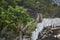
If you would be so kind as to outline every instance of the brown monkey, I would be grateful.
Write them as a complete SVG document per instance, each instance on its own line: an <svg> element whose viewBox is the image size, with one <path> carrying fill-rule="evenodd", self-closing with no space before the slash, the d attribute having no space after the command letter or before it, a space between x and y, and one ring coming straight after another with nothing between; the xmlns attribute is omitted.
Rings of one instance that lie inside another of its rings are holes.
<svg viewBox="0 0 60 40"><path fill-rule="evenodd" d="M36 22L42 22L42 17L43 19L42 14L39 14L38 12L36 20L38 21Z"/></svg>
<svg viewBox="0 0 60 40"><path fill-rule="evenodd" d="M21 23L23 22L19 23L18 27L19 31L22 31L23 27L23 23Z"/></svg>

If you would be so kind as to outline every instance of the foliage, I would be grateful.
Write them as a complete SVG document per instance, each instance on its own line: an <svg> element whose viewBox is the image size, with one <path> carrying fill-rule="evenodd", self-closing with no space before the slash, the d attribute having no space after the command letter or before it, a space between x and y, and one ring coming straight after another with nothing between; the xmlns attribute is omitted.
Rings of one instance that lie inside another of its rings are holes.
<svg viewBox="0 0 60 40"><path fill-rule="evenodd" d="M1 31L0 36L2 38L4 38L5 36L6 40L14 40L13 39L14 38L18 35L18 25L21 21L22 22L24 23L24 27L29 21L30 23L31 19L28 14L27 9L23 7L17 5L17 2L21 1L19 0L12 0L14 1L10 0L9 1L7 0L1 0L0 3L0 33ZM12 39L11 39L11 38L12 38Z"/></svg>
<svg viewBox="0 0 60 40"><path fill-rule="evenodd" d="M9 6L7 10L5 10L1 8L0 9L2 10L0 14L1 19L0 20L1 20L0 23L3 23L4 25L2 26L5 26L6 23L6 26L13 26L13 27L18 25L19 22L23 22L26 23L30 21L30 18L28 14L27 13L27 9L25 9L22 7L17 6L14 8L11 6ZM0 24L0 26L1 25L3 24Z"/></svg>
<svg viewBox="0 0 60 40"><path fill-rule="evenodd" d="M38 22L33 22L33 23L29 25L25 31L25 34L28 34L28 36L31 32L35 30L37 23Z"/></svg>
<svg viewBox="0 0 60 40"><path fill-rule="evenodd" d="M39 13L42 13L44 17L53 17L54 16L54 17L60 17L58 14L59 14L60 7L55 4L53 4L53 0L22 0L21 2L22 2L22 3L19 3L22 4L21 6L23 6L29 9L32 15L34 13L36 14L36 11L37 13L39 12ZM23 4L22 3L23 3ZM57 15L58 15L58 16Z"/></svg>

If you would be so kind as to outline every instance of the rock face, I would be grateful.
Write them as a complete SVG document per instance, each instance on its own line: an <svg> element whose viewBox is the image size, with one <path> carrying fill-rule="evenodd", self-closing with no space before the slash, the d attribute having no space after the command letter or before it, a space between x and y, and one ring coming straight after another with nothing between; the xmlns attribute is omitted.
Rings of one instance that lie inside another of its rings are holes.
<svg viewBox="0 0 60 40"><path fill-rule="evenodd" d="M32 32L32 35L31 40L37 40L39 34L43 29L43 28L48 26L49 28L49 26L53 27L60 26L60 18L43 18L43 21L40 23L38 23L36 28L35 31ZM48 31L48 30L47 29L47 31Z"/></svg>
<svg viewBox="0 0 60 40"><path fill-rule="evenodd" d="M60 40L60 25L58 29L58 27L54 27L52 31L51 28L44 28L44 29L40 34L39 32L38 40ZM48 30L48 31L47 32L47 30Z"/></svg>

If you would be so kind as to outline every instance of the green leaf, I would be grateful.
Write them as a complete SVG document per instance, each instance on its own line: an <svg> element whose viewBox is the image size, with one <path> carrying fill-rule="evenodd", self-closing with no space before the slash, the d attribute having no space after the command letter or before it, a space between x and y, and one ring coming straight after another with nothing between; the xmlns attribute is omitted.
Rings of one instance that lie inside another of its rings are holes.
<svg viewBox="0 0 60 40"><path fill-rule="evenodd" d="M10 21L6 20L5 21L6 23L10 23Z"/></svg>

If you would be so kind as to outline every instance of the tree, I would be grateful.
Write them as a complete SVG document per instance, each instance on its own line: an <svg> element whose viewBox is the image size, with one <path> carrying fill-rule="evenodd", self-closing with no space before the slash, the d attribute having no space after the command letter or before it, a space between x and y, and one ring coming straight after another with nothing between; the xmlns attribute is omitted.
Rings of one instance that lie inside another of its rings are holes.
<svg viewBox="0 0 60 40"><path fill-rule="evenodd" d="M14 37L15 39L17 35L18 37L18 25L21 21L22 22L24 23L24 27L29 21L30 23L31 19L29 16L26 8L19 6L16 4L21 0L12 0L14 1L10 0L1 0L0 3L0 33L1 31L0 36L3 38L1 39L5 38L5 40L13 40Z"/></svg>

